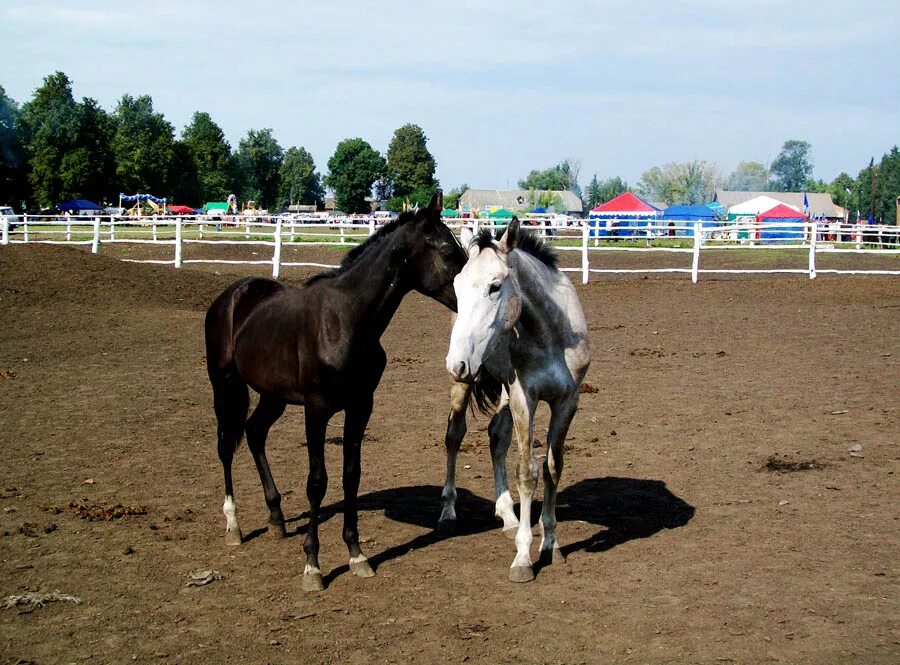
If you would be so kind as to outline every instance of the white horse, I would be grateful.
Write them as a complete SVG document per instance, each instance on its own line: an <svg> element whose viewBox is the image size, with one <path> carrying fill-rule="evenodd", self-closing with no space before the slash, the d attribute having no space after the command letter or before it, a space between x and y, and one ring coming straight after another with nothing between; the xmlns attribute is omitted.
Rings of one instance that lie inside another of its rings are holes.
<svg viewBox="0 0 900 665"><path fill-rule="evenodd" d="M496 496L495 513L504 521L504 533L515 537L517 552L508 576L512 582L526 582L534 579L530 549L532 541L531 505L538 478L538 463L533 453L534 415L538 401L548 402L551 414L547 437L547 453L543 465L544 499L540 525L542 536L540 559L545 564L565 561L556 538L555 499L562 469L564 440L578 404L579 388L591 363L586 322L575 290L568 278L556 268L556 257L544 241L520 230L518 220L513 220L498 243L485 230L476 238L468 228L462 230L461 240L468 253L467 263L454 282L458 306L445 365L455 381L447 433L447 474L442 496L441 527L454 524L456 492L454 482L456 455L466 430L465 413L473 388L477 393L479 384L499 383L503 389L494 405L496 412L489 427ZM516 519L506 479L506 455L513 430L518 447L517 479L520 502L520 520Z"/></svg>

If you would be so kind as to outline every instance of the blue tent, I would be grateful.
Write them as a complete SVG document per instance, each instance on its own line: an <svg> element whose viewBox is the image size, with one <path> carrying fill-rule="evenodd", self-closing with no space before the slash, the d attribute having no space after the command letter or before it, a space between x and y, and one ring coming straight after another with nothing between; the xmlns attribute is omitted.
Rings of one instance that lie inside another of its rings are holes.
<svg viewBox="0 0 900 665"><path fill-rule="evenodd" d="M545 214L547 213L547 209L543 207L535 207L534 209L530 211L531 213L538 214Z"/></svg>
<svg viewBox="0 0 900 665"><path fill-rule="evenodd" d="M673 226L680 227L692 226L689 222L701 221L704 227L711 227L716 226L720 218L718 214L708 205L677 205L666 208L661 218L662 221L667 224L671 222ZM693 228L675 228L675 235L680 236L693 237Z"/></svg>
<svg viewBox="0 0 900 665"><path fill-rule="evenodd" d="M78 199L66 201L56 206L57 210L61 212L72 212L77 213L83 211L102 211L103 209L100 205L86 200Z"/></svg>

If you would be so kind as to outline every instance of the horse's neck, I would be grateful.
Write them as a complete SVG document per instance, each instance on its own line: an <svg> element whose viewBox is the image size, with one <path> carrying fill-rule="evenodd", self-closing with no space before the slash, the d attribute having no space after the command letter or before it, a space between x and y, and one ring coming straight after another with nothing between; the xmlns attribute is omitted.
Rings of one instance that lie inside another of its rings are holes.
<svg viewBox="0 0 900 665"><path fill-rule="evenodd" d="M411 289L401 278L401 272L407 256L402 228L398 229L344 272L335 278L334 288L340 289L349 295L356 306L346 313L348 322L354 329L366 335L379 339L387 327L405 295Z"/></svg>
<svg viewBox="0 0 900 665"><path fill-rule="evenodd" d="M519 260L511 267L515 272L523 308L521 321L525 324L523 332L543 344L549 344L566 333L572 331L572 323L578 323L569 318L569 303L558 300L559 291L557 287L559 274L541 263L535 258L529 256L524 260Z"/></svg>

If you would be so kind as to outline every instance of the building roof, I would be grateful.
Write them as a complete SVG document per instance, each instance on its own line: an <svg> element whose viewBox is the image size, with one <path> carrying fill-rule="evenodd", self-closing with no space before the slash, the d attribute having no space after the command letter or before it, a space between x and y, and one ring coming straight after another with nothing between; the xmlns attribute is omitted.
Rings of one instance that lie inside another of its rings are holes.
<svg viewBox="0 0 900 665"><path fill-rule="evenodd" d="M476 210L493 207L500 207L519 212L527 212L540 204L540 197L548 192L548 190L511 190L468 189L461 196L459 202L459 209ZM558 190L549 190L553 194L558 195L566 212L580 214L584 211L581 199L574 192Z"/></svg>
<svg viewBox="0 0 900 665"><path fill-rule="evenodd" d="M739 191L717 190L714 199L726 207L730 208L760 196L767 196L798 210L804 211L803 199L806 194L809 204L809 217L845 218L846 210L834 203L830 193L779 192Z"/></svg>

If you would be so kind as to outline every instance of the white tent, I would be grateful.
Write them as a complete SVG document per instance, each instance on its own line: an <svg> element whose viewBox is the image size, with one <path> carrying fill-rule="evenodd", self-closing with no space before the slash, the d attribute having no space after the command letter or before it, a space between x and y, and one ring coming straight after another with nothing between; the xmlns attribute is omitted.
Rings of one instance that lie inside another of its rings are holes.
<svg viewBox="0 0 900 665"><path fill-rule="evenodd" d="M728 211L728 217L731 219L741 216L755 216L766 212L779 205L782 205L782 202L765 195L761 195L743 203L732 206ZM799 210L793 206L789 206L799 212Z"/></svg>

